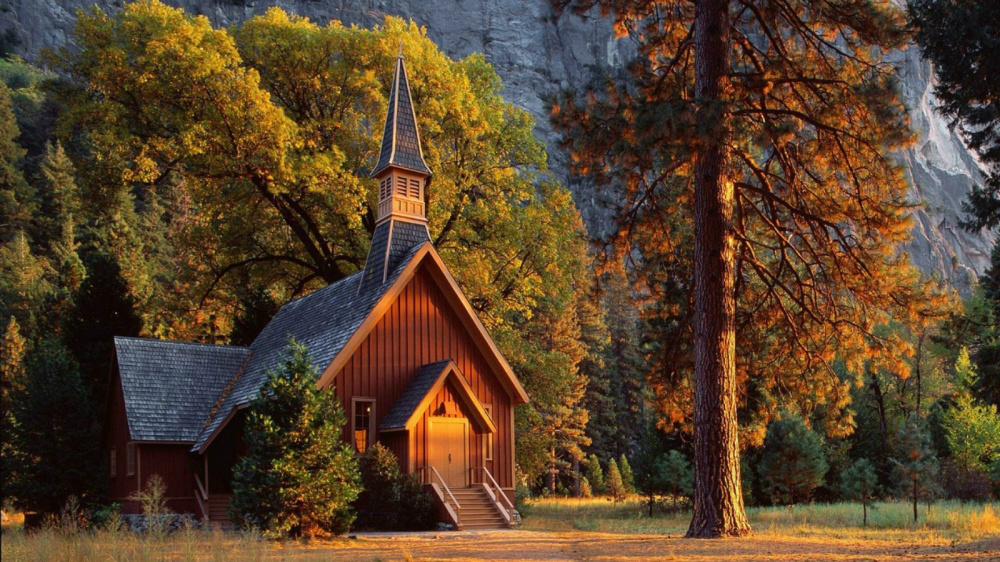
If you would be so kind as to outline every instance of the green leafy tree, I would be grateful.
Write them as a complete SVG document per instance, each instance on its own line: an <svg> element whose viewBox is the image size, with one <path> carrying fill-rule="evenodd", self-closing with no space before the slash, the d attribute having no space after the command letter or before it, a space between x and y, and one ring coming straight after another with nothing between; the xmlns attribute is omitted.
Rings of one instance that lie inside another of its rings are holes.
<svg viewBox="0 0 1000 562"><path fill-rule="evenodd" d="M635 487L635 480L633 471L627 457L623 454L619 458L619 467L623 486L626 494L634 494L636 490Z"/></svg>
<svg viewBox="0 0 1000 562"><path fill-rule="evenodd" d="M590 454L586 459L584 465L586 478L591 486L594 494L603 494L605 491L605 480L604 473L599 458L594 454Z"/></svg>
<svg viewBox="0 0 1000 562"><path fill-rule="evenodd" d="M972 390L977 384L979 377L966 349L962 348L956 361L954 379L956 390L952 397L952 404L943 412L942 423L949 452L959 467L982 473L988 472L988 466L993 459L1000 458L1000 415L997 411L997 406L982 404L972 396Z"/></svg>
<svg viewBox="0 0 1000 562"><path fill-rule="evenodd" d="M823 484L828 465L823 453L821 440L818 434L808 428L800 416L787 412L768 426L760 461L757 468L765 484L765 490L773 502L787 505L807 501L815 489Z"/></svg>
<svg viewBox="0 0 1000 562"><path fill-rule="evenodd" d="M351 449L340 440L346 416L330 390L321 391L316 388L317 373L304 345L292 341L289 345L279 366L268 372L268 378L258 397L251 403L246 420L244 439L247 450L234 469L231 515L242 526L259 528L269 537L318 537L347 532L354 519L351 505L361 491L357 463Z"/></svg>
<svg viewBox="0 0 1000 562"><path fill-rule="evenodd" d="M916 39L924 56L933 61L936 78L934 94L939 102L938 110L951 121L988 170L986 182L974 188L966 205L966 211L972 216L966 226L975 230L1000 225L1000 78L994 70L995 58L994 46L1000 35L1000 6L995 2L980 2L964 0L908 0L909 12L916 31Z"/></svg>
<svg viewBox="0 0 1000 562"><path fill-rule="evenodd" d="M863 509L863 526L867 527L867 505L874 496L878 480L874 465L865 458L856 459L848 469L841 474L841 489L844 496L850 499L861 502Z"/></svg>
<svg viewBox="0 0 1000 562"><path fill-rule="evenodd" d="M362 490L356 502L358 517L355 523L356 528L378 529L390 531L399 530L426 530L432 526L434 514L434 499L425 492L417 476L404 474L400 471L398 459L391 451L380 443L376 443L359 457Z"/></svg>
<svg viewBox="0 0 1000 562"><path fill-rule="evenodd" d="M933 448L927 423L913 414L900 427L897 433L896 455L893 460L897 470L897 481L901 492L912 499L914 523L918 520L918 502L921 497L930 500L936 490L935 482L939 469L938 461Z"/></svg>
<svg viewBox="0 0 1000 562"><path fill-rule="evenodd" d="M626 500L627 494L616 460L613 458L609 461L607 475L605 481L605 485L610 498L616 503Z"/></svg>
<svg viewBox="0 0 1000 562"><path fill-rule="evenodd" d="M58 513L72 495L85 499L100 486L103 472L100 468L96 414L89 395L81 380L79 369L73 358L57 340L48 338L35 343L27 359L26 378L23 392L15 398L14 407L15 427L11 437L22 458L11 492L16 499L16 505L24 511L52 514Z"/></svg>

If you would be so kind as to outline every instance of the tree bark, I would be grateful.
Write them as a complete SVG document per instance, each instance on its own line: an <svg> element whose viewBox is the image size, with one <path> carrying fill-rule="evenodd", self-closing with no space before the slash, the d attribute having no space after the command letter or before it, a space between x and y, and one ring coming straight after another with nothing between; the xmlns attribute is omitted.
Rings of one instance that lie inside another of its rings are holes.
<svg viewBox="0 0 1000 562"><path fill-rule="evenodd" d="M686 536L696 538L748 535L750 528L745 514L741 486L736 399L734 323L736 302L735 283L734 187L727 158L728 122L724 99L729 94L730 47L729 0L702 0L697 2L694 27L695 73L695 91L699 139L695 162L695 225L694 296L695 328L694 435L695 469L694 514Z"/></svg>

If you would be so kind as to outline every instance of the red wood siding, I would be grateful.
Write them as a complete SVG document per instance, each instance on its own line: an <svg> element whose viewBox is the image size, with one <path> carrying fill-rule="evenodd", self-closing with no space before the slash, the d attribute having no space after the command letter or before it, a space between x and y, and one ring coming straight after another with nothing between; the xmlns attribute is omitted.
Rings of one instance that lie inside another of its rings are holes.
<svg viewBox="0 0 1000 562"><path fill-rule="evenodd" d="M428 431L430 417L445 417L470 419L470 413L460 399L456 397L454 389L450 381L437 394L413 430L415 466L426 466L428 462L429 441L430 437ZM468 446L469 456L468 467L472 468L484 466L483 434L470 420L469 429L469 441ZM499 478L490 462L486 467L500 483ZM475 471L471 482L481 482L481 476Z"/></svg>
<svg viewBox="0 0 1000 562"><path fill-rule="evenodd" d="M499 430L494 440L495 446L494 459L487 467L502 487L513 487L513 464L512 407L510 398L495 374L430 274L421 268L334 379L335 393L351 417L351 397L372 397L376 399L376 428L406 387L411 377L420 366L443 359L453 359L466 378L473 391L483 404L492 404L494 421ZM420 468L424 458L423 439L415 430L408 440L415 449L412 457L399 454L403 447L398 436L385 435L379 439L398 454L403 470ZM471 467L482 466L482 444L469 444L477 456L469 460ZM351 422L349 417L343 438L348 441ZM482 439L476 435L469 439Z"/></svg>
<svg viewBox="0 0 1000 562"><path fill-rule="evenodd" d="M107 474L107 494L109 499L120 504L125 504L127 500L138 488L137 474L129 476L127 472L127 445L130 439L121 384L116 365L113 379L108 412L106 439L104 448L105 470L109 469L107 464L111 448L116 448L116 476L111 478L109 470Z"/></svg>
<svg viewBox="0 0 1000 562"><path fill-rule="evenodd" d="M193 472L195 460L190 452L190 444L175 445L171 444L138 444L137 449L137 467L145 486L154 475L159 475L166 487L167 508L176 513L196 513L198 509L194 493L195 484Z"/></svg>

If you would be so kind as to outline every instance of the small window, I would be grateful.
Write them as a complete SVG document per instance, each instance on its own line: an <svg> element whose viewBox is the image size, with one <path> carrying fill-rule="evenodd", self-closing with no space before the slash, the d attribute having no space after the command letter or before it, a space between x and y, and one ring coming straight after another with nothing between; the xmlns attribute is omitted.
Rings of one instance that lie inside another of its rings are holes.
<svg viewBox="0 0 1000 562"><path fill-rule="evenodd" d="M353 435L355 447L359 453L363 453L374 443L374 436L373 425L375 417L375 401L371 399L354 399L353 404Z"/></svg>
<svg viewBox="0 0 1000 562"><path fill-rule="evenodd" d="M415 199L420 199L420 180L411 178L409 181L409 197Z"/></svg>
<svg viewBox="0 0 1000 562"><path fill-rule="evenodd" d="M135 447L134 443L127 443L127 475L131 476L135 474L136 470L136 462Z"/></svg>
<svg viewBox="0 0 1000 562"><path fill-rule="evenodd" d="M407 182L406 178L400 176L396 178L396 194L399 196L406 196L407 190Z"/></svg>
<svg viewBox="0 0 1000 562"><path fill-rule="evenodd" d="M117 476L117 453L116 448L112 447L109 453L109 476L113 478Z"/></svg>
<svg viewBox="0 0 1000 562"><path fill-rule="evenodd" d="M487 433L484 437L485 446L484 459L488 461L493 461L494 438L493 433ZM493 416L492 405L484 405L484 409L491 420L493 420Z"/></svg>
<svg viewBox="0 0 1000 562"><path fill-rule="evenodd" d="M380 183L380 201L388 198L390 194L390 188L391 180L385 177Z"/></svg>

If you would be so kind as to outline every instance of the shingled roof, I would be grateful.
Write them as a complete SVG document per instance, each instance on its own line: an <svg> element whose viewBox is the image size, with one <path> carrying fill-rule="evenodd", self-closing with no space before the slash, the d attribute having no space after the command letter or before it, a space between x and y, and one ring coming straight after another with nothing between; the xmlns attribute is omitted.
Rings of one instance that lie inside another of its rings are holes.
<svg viewBox="0 0 1000 562"><path fill-rule="evenodd" d="M131 438L137 441L194 442L201 432L205 418L227 384L245 363L251 352L250 348L135 338L115 337L114 342Z"/></svg>
<svg viewBox="0 0 1000 562"><path fill-rule="evenodd" d="M481 431L491 433L497 429L454 361L449 359L427 364L419 368L404 391L393 405L379 427L379 431L394 431L411 429L439 390L451 379L456 396L466 407L470 418Z"/></svg>
<svg viewBox="0 0 1000 562"><path fill-rule="evenodd" d="M395 166L427 174L432 173L423 158L420 139L402 54L396 59L396 67L390 94L386 119L378 162L372 172L373 177L390 166Z"/></svg>
<svg viewBox="0 0 1000 562"><path fill-rule="evenodd" d="M360 272L334 283L323 289L284 305L250 346L253 354L233 388L222 399L221 406L206 423L207 412L201 417L204 427L191 450L198 451L229 417L236 408L246 405L256 397L266 380L266 372L278 364L282 353L292 337L306 347L317 371L322 372L340 351L419 249L419 244L400 256L400 262L385 283L359 293Z"/></svg>

